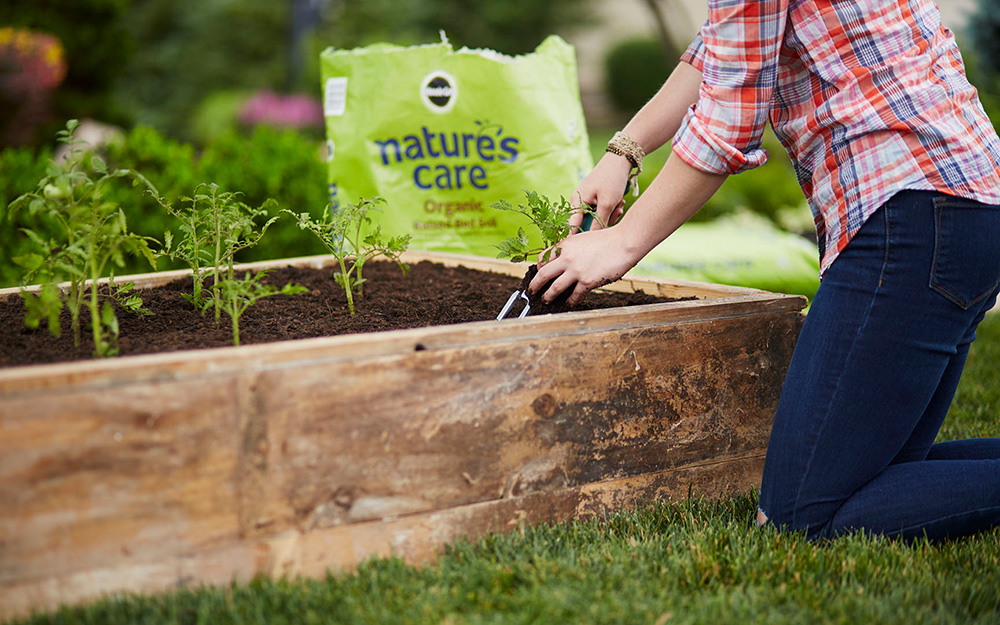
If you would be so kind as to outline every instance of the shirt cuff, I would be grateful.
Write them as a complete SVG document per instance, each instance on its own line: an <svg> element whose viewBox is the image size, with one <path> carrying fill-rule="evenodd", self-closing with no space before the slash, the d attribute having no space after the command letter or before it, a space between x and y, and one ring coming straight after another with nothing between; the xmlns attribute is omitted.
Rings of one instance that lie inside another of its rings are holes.
<svg viewBox="0 0 1000 625"><path fill-rule="evenodd" d="M763 165L768 160L768 153L761 147L751 148L744 152L712 131L709 124L698 115L697 106L691 106L673 140L672 149L685 163L704 172L716 174L737 174Z"/></svg>
<svg viewBox="0 0 1000 625"><path fill-rule="evenodd" d="M704 71L704 65L705 49L700 30L692 42L684 53L680 56L680 61L687 63L700 71Z"/></svg>

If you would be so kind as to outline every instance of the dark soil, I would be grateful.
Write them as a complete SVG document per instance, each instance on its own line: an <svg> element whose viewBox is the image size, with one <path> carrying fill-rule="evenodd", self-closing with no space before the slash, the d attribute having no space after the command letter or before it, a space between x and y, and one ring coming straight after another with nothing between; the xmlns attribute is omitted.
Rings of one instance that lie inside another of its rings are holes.
<svg viewBox="0 0 1000 625"><path fill-rule="evenodd" d="M364 298L355 298L356 316L349 315L345 294L334 278L334 268L320 270L291 266L272 272L265 282L280 287L289 281L305 286L310 292L297 295L280 295L262 300L247 310L240 321L240 345L304 338L453 324L472 321L493 320L519 282L518 278L459 267L451 268L425 261L413 266L406 278L394 263L374 262L365 265ZM119 352L122 356L233 345L230 319L224 314L217 328L212 311L202 316L181 294L190 292L192 281L188 278L140 292L152 316L139 316L119 310L120 335ZM82 343L74 347L68 313L63 313L61 338L54 337L43 327L35 331L25 327L22 298L13 296L0 301L0 367L89 359L94 349L88 328L89 313L81 311ZM584 310L671 301L639 292L634 294L614 293L592 293L574 310ZM532 316L545 313L537 302L531 308Z"/></svg>

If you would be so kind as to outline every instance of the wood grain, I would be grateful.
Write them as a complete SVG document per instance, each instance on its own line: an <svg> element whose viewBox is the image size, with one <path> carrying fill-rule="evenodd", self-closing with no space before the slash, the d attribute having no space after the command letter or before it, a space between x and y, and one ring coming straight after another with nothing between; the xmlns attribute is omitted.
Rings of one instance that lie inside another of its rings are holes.
<svg viewBox="0 0 1000 625"><path fill-rule="evenodd" d="M256 574L322 577L328 572L348 572L367 558L395 556L417 565L434 561L443 546L460 539L472 539L482 535L516 531L528 525L601 516L605 511L628 509L649 502L683 498L691 492L720 496L744 491L757 484L764 464L761 455L729 460L721 472L718 464L697 465L668 471L449 508L398 517L302 532L295 530L251 540L231 541L167 555L152 561L143 561L124 548L104 567L81 570L63 569L46 578L21 580L0 586L0 619L27 615L33 610L52 610L63 604L74 604L118 594L161 592L188 585L226 585L233 580L248 581Z"/></svg>

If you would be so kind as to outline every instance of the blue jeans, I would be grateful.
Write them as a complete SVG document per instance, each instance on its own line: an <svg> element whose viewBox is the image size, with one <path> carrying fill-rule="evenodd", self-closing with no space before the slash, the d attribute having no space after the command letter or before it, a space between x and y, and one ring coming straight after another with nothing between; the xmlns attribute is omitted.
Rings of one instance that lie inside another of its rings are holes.
<svg viewBox="0 0 1000 625"><path fill-rule="evenodd" d="M874 213L826 273L807 316L789 367L769 442L760 495L760 509L776 526L805 531L809 540L861 529L888 536L941 538L961 536L1000 524L1000 439L975 439L933 444L952 400L977 326L996 299L1000 278L1000 208L933 192L905 191L894 196Z"/></svg>

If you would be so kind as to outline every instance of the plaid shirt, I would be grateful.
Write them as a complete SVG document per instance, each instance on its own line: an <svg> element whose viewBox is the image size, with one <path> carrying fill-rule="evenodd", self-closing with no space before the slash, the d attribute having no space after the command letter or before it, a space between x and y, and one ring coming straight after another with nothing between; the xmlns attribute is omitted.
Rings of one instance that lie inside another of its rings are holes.
<svg viewBox="0 0 1000 625"><path fill-rule="evenodd" d="M699 100L689 111L673 142L673 150L689 165L711 173L737 173L764 164L768 155L761 147L763 130L768 120L790 156L816 222L822 275L868 217L900 189L934 190L1000 205L1000 141L964 73L963 63L952 33L941 25L939 10L932 0L709 0L709 19L682 58L704 74Z"/></svg>

